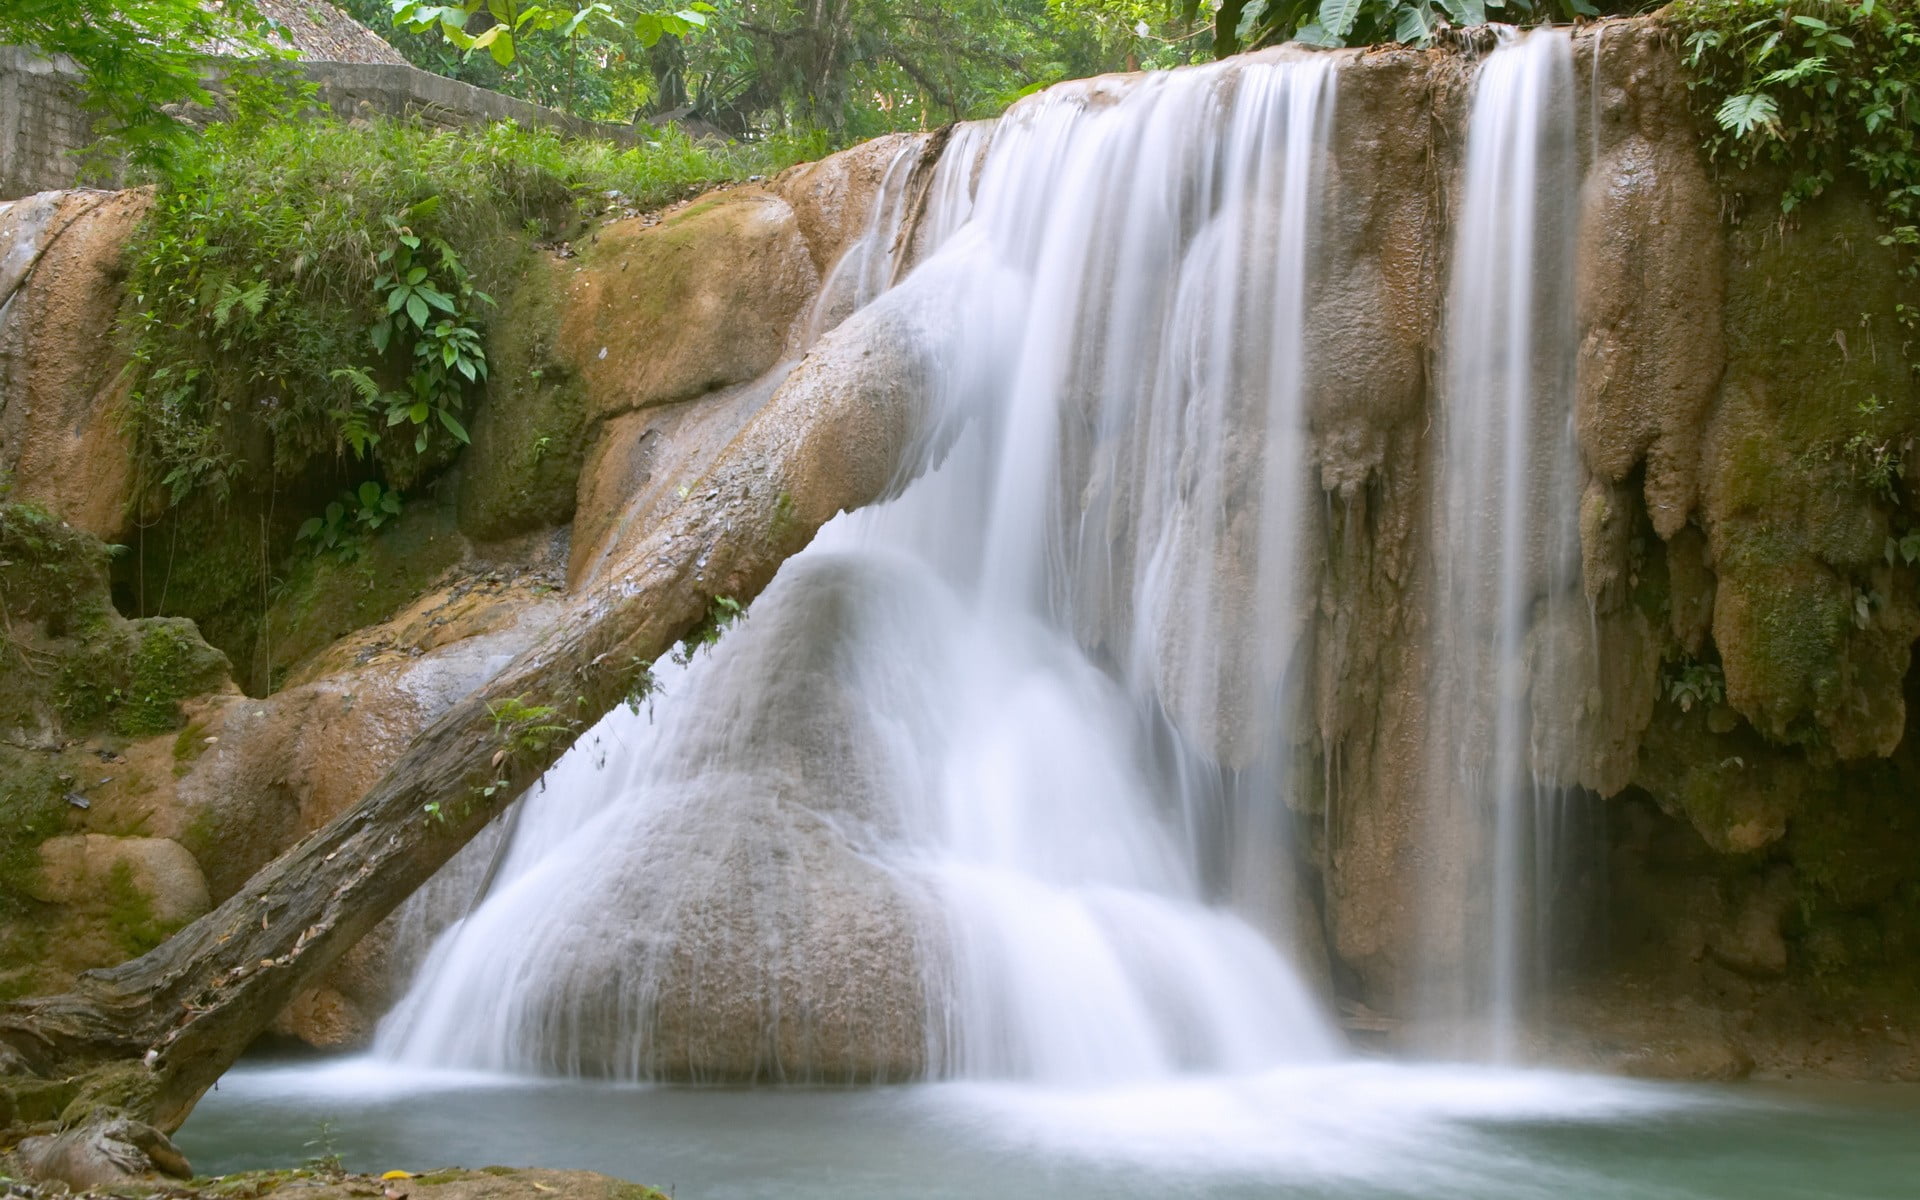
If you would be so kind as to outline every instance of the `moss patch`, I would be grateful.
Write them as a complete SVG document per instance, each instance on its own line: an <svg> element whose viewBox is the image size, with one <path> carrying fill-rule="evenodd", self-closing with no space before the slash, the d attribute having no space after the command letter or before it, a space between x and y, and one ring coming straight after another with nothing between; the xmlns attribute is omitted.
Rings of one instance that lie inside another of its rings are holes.
<svg viewBox="0 0 1920 1200"><path fill-rule="evenodd" d="M0 999L16 998L36 990L39 964L44 956L45 929L37 919L47 907L32 897L33 880L39 868L41 842L66 830L69 808L63 797L67 787L61 780L62 758L0 745Z"/></svg>
<svg viewBox="0 0 1920 1200"><path fill-rule="evenodd" d="M158 1087L157 1077L138 1063L122 1063L96 1070L80 1079L78 1093L59 1115L64 1127L76 1126L103 1112L142 1110L147 1106Z"/></svg>
<svg viewBox="0 0 1920 1200"><path fill-rule="evenodd" d="M46 624L50 636L61 637L72 627L102 618L107 610L106 589L108 548L96 538L74 529L32 503L0 503L0 599L4 601L9 622L22 620Z"/></svg>
<svg viewBox="0 0 1920 1200"><path fill-rule="evenodd" d="M151 898L138 886L129 862L116 861L109 870L104 886L105 921L107 929L125 959L136 958L157 946L178 927L156 918Z"/></svg>
<svg viewBox="0 0 1920 1200"><path fill-rule="evenodd" d="M429 589L438 577L465 555L466 546L457 529L453 505L426 499L408 506L403 515L369 541L363 554L350 561L334 555L300 555L266 614L254 659L256 674L264 672L272 688L277 688L297 665L350 632L384 620Z"/></svg>
<svg viewBox="0 0 1920 1200"><path fill-rule="evenodd" d="M1920 395L1905 356L1896 306L1917 300L1896 255L1878 244L1880 226L1873 205L1855 191L1837 190L1801 211L1793 228L1774 220L1748 219L1730 236L1725 315L1728 367L1711 437L1706 520L1719 587L1712 632L1724 662L1730 703L1775 741L1830 744L1847 758L1885 752L1898 731L1897 690L1915 618L1912 579L1888 575L1884 554L1888 536L1916 521L1900 472L1920 433ZM1747 182L1756 196L1773 195L1773 181L1757 177Z"/></svg>
<svg viewBox="0 0 1920 1200"><path fill-rule="evenodd" d="M176 618L151 618L133 622L112 621L95 627L65 655L55 686L55 703L64 729L73 734L104 730L128 737L151 736L180 728L180 701L220 688L231 670L225 656L202 641L193 622Z"/></svg>
<svg viewBox="0 0 1920 1200"><path fill-rule="evenodd" d="M560 262L538 254L529 258L514 293L504 301L490 332L491 373L485 398L473 428L473 443L464 457L459 502L460 527L473 539L489 541L563 524L572 517L585 450L585 393L579 377L557 346L564 269Z"/></svg>

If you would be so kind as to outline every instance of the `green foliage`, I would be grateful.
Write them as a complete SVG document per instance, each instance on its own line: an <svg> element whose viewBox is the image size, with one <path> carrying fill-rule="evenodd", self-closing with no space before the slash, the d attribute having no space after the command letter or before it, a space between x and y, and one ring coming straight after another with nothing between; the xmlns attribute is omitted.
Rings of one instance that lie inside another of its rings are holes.
<svg viewBox="0 0 1920 1200"><path fill-rule="evenodd" d="M552 706L527 704L524 697L514 697L489 705L489 712L497 736L503 744L495 758L502 760L534 755L544 751L572 727L555 719L558 710Z"/></svg>
<svg viewBox="0 0 1920 1200"><path fill-rule="evenodd" d="M38 868L40 843L64 831L68 807L62 796L67 789L58 778L58 760L44 754L0 745L0 923L31 912L35 904L30 894L31 879Z"/></svg>
<svg viewBox="0 0 1920 1200"><path fill-rule="evenodd" d="M1425 46L1442 28L1482 26L1491 21L1519 25L1566 21L1600 16L1604 12L1632 12L1644 6L1631 0L1598 5L1591 0L1247 0L1236 7L1238 15L1229 36L1215 36L1219 50L1291 40L1314 46L1334 47L1396 42Z"/></svg>
<svg viewBox="0 0 1920 1200"><path fill-rule="evenodd" d="M467 437L461 413L486 378L482 280L506 278L517 268L529 237L565 237L615 189L637 205L659 204L708 183L765 171L769 161L759 153L713 151L672 133L632 150L500 125L478 131L433 131L383 121L351 126L324 119L293 122L257 105L207 133L160 189L153 212L130 251L136 383L127 411L146 483L161 487L172 504L202 491L219 498L250 471L259 489L351 455L392 486L408 486L444 463ZM411 438L381 437L396 426L412 432Z"/></svg>
<svg viewBox="0 0 1920 1200"><path fill-rule="evenodd" d="M230 56L256 58L285 56L273 40L271 27L246 0L203 3L198 0L9 0L0 7L0 44L33 46L45 53L71 56L84 75L88 105L95 113L96 131L107 140L95 150L109 154L124 152L135 165L164 167L188 144L188 128L163 110L163 106L211 101L201 81L207 50L215 46Z"/></svg>
<svg viewBox="0 0 1920 1200"><path fill-rule="evenodd" d="M1690 712L1696 705L1715 706L1725 702L1725 685L1722 670L1719 664L1688 659L1668 663L1663 673L1661 692L1684 712Z"/></svg>
<svg viewBox="0 0 1920 1200"><path fill-rule="evenodd" d="M679 5L673 0L613 0L580 8L515 7L510 0L346 0L353 13L382 31L415 65L570 111L625 122L644 112L688 118L742 140L824 137L815 152L879 133L995 113L1019 96L1055 81L1112 70L1175 65L1195 58L1208 25L1164 0L837 0L725 0Z"/></svg>
<svg viewBox="0 0 1920 1200"><path fill-rule="evenodd" d="M569 46L593 27L629 35L641 48L650 48L666 36L683 37L705 26L711 5L697 2L684 9L665 11L623 3L619 11L613 4L597 1L578 9L506 0L390 0L394 25L416 32L439 31L455 48L468 55L483 49L502 68L516 62L519 44L531 35L546 34Z"/></svg>
<svg viewBox="0 0 1920 1200"><path fill-rule="evenodd" d="M384 487L378 481L369 480L329 503L321 515L307 519L296 532L296 541L310 545L316 555L331 554L344 561L355 561L365 553L371 536L382 526L402 512L403 500L399 491Z"/></svg>
<svg viewBox="0 0 1920 1200"><path fill-rule="evenodd" d="M118 860L109 870L104 884L105 924L120 953L127 959L135 958L157 947L178 927L158 919L154 911L151 898L140 888L128 861Z"/></svg>
<svg viewBox="0 0 1920 1200"><path fill-rule="evenodd" d="M710 649L717 643L728 628L747 614L741 602L727 596L715 596L710 601L708 611L699 623L681 640L672 655L675 662L683 666L689 664L697 652Z"/></svg>
<svg viewBox="0 0 1920 1200"><path fill-rule="evenodd" d="M1899 536L1889 535L1885 541L1884 555L1888 566L1904 565L1909 566L1920 565L1920 529L1912 529Z"/></svg>
<svg viewBox="0 0 1920 1200"><path fill-rule="evenodd" d="M643 706L647 708L651 718L653 698L660 692L660 684L652 669L652 662L635 658L630 665L630 681L622 701L631 712L637 716Z"/></svg>
<svg viewBox="0 0 1920 1200"><path fill-rule="evenodd" d="M1671 10L1672 19L1687 32L1684 45L1697 103L1714 125L1706 146L1712 158L1743 168L1770 166L1785 173L1780 210L1789 214L1828 189L1845 174L1853 174L1878 201L1886 229L1879 242L1904 254L1910 276L1920 278L1913 251L1920 246L1920 33L1920 8L1911 0L1680 0ZM1920 327L1920 315L1903 305L1899 315L1909 330Z"/></svg>
<svg viewBox="0 0 1920 1200"><path fill-rule="evenodd" d="M310 1153L303 1164L308 1169L328 1174L341 1174L344 1170L343 1159L336 1141L336 1130L332 1121L322 1120L317 1124L315 1136L302 1144Z"/></svg>
<svg viewBox="0 0 1920 1200"><path fill-rule="evenodd" d="M511 786L511 775L515 768L537 759L561 740L571 735L578 724L560 716L555 706L528 704L522 695L489 704L489 713L499 745L489 762L494 778L475 789L478 798L492 798ZM447 815L436 802L422 806L430 820L445 820Z"/></svg>
<svg viewBox="0 0 1920 1200"><path fill-rule="evenodd" d="M473 302L493 303L491 297L471 286L471 277L451 245L441 238L419 236L390 216L386 219L397 244L381 251L377 260L389 270L374 280L374 291L382 297L382 312L370 328L370 339L377 354L412 347L406 392L381 395L388 427L410 422L415 430L414 453L425 453L434 420L463 445L471 439L455 415L464 405L464 388L481 385L487 377L487 361L480 330L473 322ZM421 208L438 207L438 197L431 197L408 215L417 220ZM364 398L365 387L356 388Z"/></svg>

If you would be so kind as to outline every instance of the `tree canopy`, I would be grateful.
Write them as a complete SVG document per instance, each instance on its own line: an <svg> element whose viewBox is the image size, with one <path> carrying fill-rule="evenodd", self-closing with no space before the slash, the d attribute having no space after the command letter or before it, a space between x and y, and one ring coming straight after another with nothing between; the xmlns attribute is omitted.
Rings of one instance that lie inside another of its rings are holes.
<svg viewBox="0 0 1920 1200"><path fill-rule="evenodd" d="M1205 20L1163 0L607 0L576 9L545 9L511 0L346 0L347 10L389 38L412 61L425 68L585 115L620 120L665 113L699 120L738 137L776 129L820 129L834 141L992 114L1020 95L1063 78L1188 61L1211 51Z"/></svg>
<svg viewBox="0 0 1920 1200"><path fill-rule="evenodd" d="M78 64L86 80L89 103L99 117L98 131L113 149L125 149L134 163L154 166L166 160L184 128L163 110L168 105L209 100L201 79L206 53L217 46L251 58L281 54L267 23L247 0L202 3L198 0L7 0L0 8L0 44L33 46L48 54L69 56Z"/></svg>

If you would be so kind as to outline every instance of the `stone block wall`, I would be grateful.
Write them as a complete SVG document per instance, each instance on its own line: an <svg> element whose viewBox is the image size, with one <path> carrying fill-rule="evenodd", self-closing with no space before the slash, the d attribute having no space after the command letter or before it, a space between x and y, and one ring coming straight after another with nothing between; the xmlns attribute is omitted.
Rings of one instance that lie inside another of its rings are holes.
<svg viewBox="0 0 1920 1200"><path fill-rule="evenodd" d="M66 59L50 60L23 48L0 46L0 201L44 190L69 187L80 181L83 164L81 153L93 140L91 116L84 107L77 69Z"/></svg>

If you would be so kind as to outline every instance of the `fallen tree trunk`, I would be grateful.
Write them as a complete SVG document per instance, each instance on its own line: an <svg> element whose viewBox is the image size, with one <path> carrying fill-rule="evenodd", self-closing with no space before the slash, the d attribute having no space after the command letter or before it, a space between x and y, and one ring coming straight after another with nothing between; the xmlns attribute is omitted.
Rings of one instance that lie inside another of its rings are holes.
<svg viewBox="0 0 1920 1200"><path fill-rule="evenodd" d="M200 1097L293 997L430 877L608 710L645 690L652 660L708 620L721 596L744 603L834 514L881 498L899 477L922 426L922 371L901 324L875 312L884 302L858 314L821 342L664 517L572 604L550 634L426 728L362 801L263 869L237 894L142 958L84 976L73 994L13 1002L0 1013L0 1126L21 1126L36 1115L20 1096L60 1105L62 1135L83 1140L113 1121L172 1132ZM46 1162L73 1148L41 1146ZM165 1148L147 1157L164 1166Z"/></svg>

